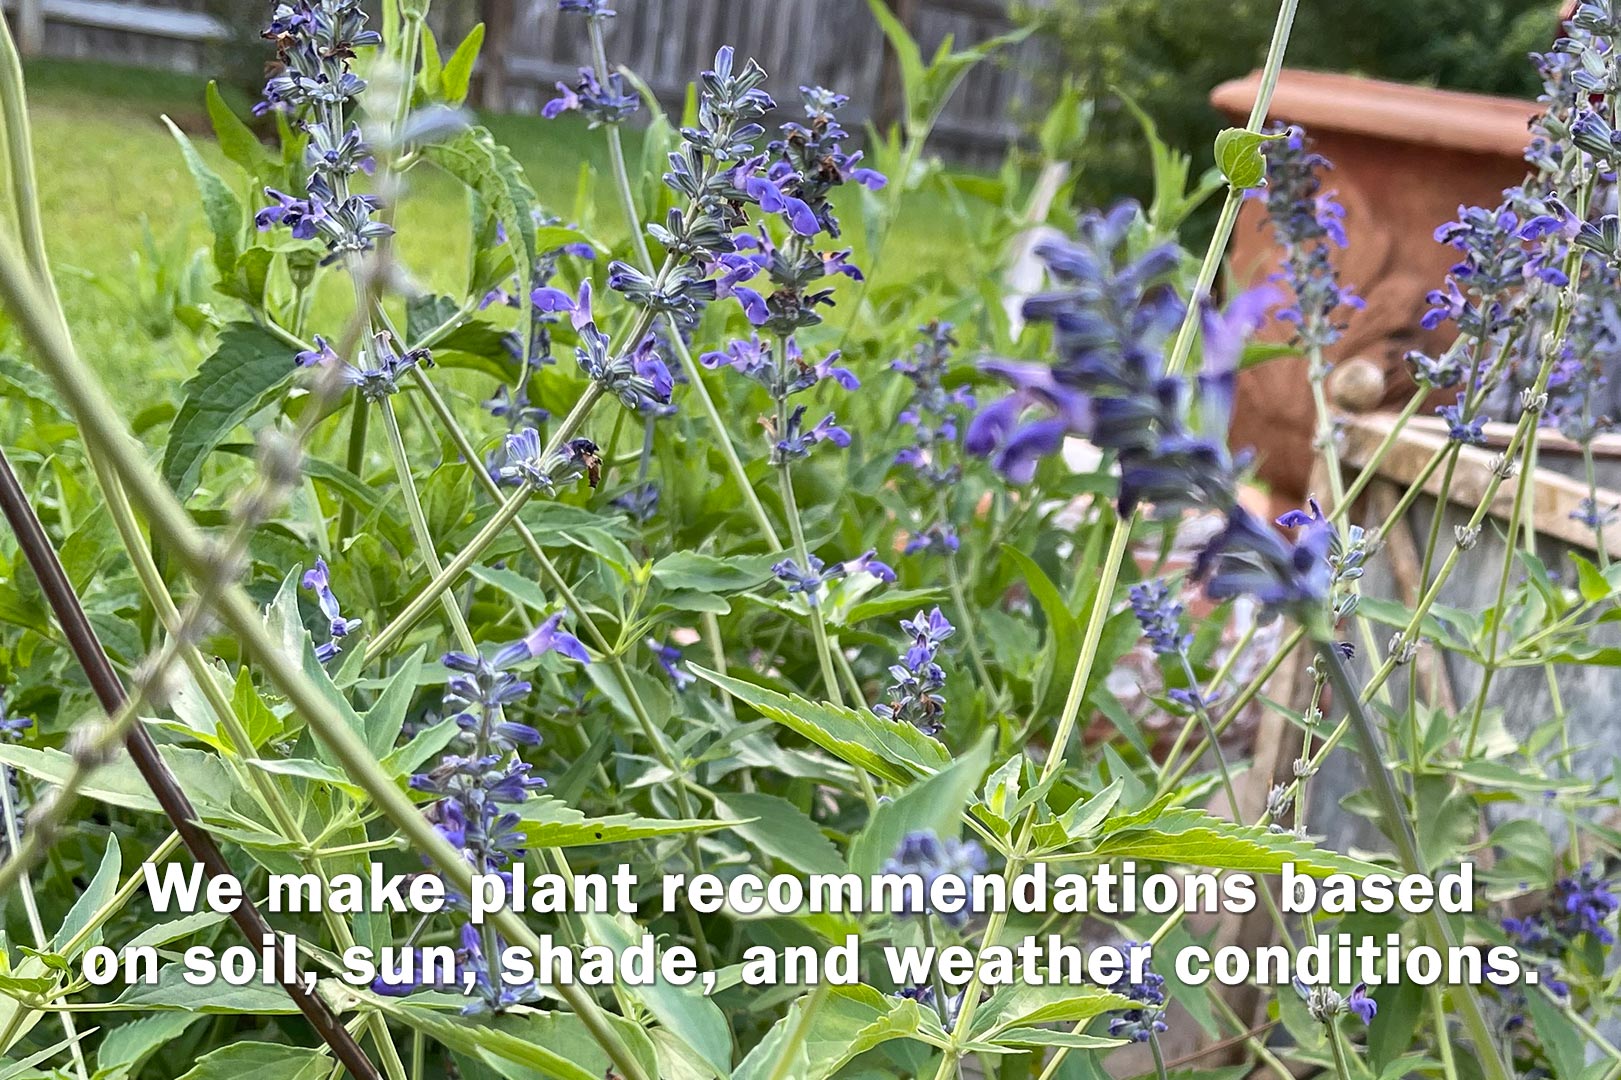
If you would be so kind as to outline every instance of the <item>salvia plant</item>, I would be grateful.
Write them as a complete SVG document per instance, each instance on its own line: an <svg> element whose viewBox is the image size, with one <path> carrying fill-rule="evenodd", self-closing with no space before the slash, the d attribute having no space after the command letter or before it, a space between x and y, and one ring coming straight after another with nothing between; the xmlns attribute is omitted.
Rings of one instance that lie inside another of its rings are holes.
<svg viewBox="0 0 1621 1080"><path fill-rule="evenodd" d="M1330 387L1338 345L1363 303L1339 270L1348 217L1311 134L1268 117L1296 0L1284 0L1253 115L1215 140L1222 181L1186 191L1186 166L1156 144L1162 198L1071 212L1066 183L1028 185L1020 160L966 181L927 159L927 138L963 75L1009 40L925 55L884 3L870 5L896 56L905 105L894 129L857 131L840 87L780 85L757 61L721 46L676 119L613 54L616 13L605 0L559 0L589 46L540 115L587 131L606 151L567 213L541 205L522 166L465 105L483 28L451 49L430 28L428 0L289 0L265 7L267 81L248 121L209 91L222 164L172 128L213 237L184 305L211 353L139 435L75 344L50 275L21 76L8 31L0 64L9 167L0 290L11 324L0 497L10 526L0 589L0 1077L605 1078L1078 1077L1147 1074L1598 1080L1621 1076L1615 962L1616 777L1606 752L1572 739L1571 708L1621 656L1606 635L1621 587L1594 446L1616 426L1620 12L1586 0L1536 65L1546 84L1521 183L1435 232L1457 261L1430 295L1421 325L1456 333L1444 351L1407 357L1416 389L1362 473L1347 474ZM1518 948L1520 979L1415 986L1388 970L1350 983L1236 987L1185 982L1170 955L1206 934L1180 913L1037 917L931 900L931 886L1132 863L1136 871L1438 875L1475 867L1472 913L1294 915L1267 892L1243 933L1294 953L1319 934L1458 949ZM1283 352L1305 356L1322 490L1280 517L1256 511L1250 451L1227 438L1241 371ZM1039 986L895 979L878 946L986 950L1034 935L1159 953L1135 975ZM775 914L660 906L661 875L903 874L913 887L891 911ZM715 983L594 986L510 975L508 951L625 949L643 938L691 950ZM371 868L435 883L448 902L436 913L261 912L266 874L363 875ZM568 880L623 868L636 880L637 911L475 911L474 875ZM430 276L398 250L414 185L431 170L465 190L466 264ZM1590 557L1537 542L1537 443L1556 434L1580 452ZM185 948L261 942L269 931L297 936L296 975L240 987L184 979ZM153 911L139 865L172 860L241 878L247 899L231 917ZM853 934L865 947L851 981L744 982L746 950L841 947ZM894 220L915 199L973 238L951 269L885 261ZM1432 415L1437 447L1408 493L1368 518L1360 498L1408 423ZM1244 206L1277 240L1279 274L1251 289L1217 287L1226 246ZM1380 595L1391 538L1425 511L1425 485L1468 515L1451 531L1433 509L1418 531L1416 593ZM99 944L156 946L164 962L153 985L91 985L80 961ZM1063 161L1085 111L1067 99L1040 132L1038 166ZM1224 195L1207 249L1186 251L1176 226L1212 190ZM1536 668L1540 714L1506 716L1504 686ZM1366 785L1335 807L1310 797L1330 767ZM1473 610L1440 602L1449 579L1487 583ZM160 282L107 293L145 319ZM382 957L369 981L339 978L356 950ZM1236 737L1259 712L1278 720L1247 754ZM1495 454L1480 486L1458 480L1482 445ZM1335 814L1356 827L1356 846L1322 836ZM1041 281L1004 297L1010 262ZM447 945L454 963L428 971L412 960Z"/></svg>

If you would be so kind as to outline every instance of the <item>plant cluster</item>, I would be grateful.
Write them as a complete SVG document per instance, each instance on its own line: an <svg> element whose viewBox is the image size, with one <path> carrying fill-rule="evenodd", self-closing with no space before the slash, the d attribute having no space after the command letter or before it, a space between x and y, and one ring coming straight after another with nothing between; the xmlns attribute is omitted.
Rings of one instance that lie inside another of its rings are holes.
<svg viewBox="0 0 1621 1080"><path fill-rule="evenodd" d="M515 158L464 105L482 32L442 54L422 0L386 0L374 26L360 0L286 0L265 24L274 59L258 111L278 135L271 148L211 94L223 171L174 130L213 235L207 359L138 438L74 346L51 284L24 123L6 110L17 236L0 229L0 296L28 350L0 366L20 421L3 425L0 499L16 532L1 585L0 1077L338 1076L796 1079L1013 1075L1070 1080L1122 1069L1182 1074L1162 1043L1195 1027L1265 1068L1384 1078L1614 1080L1615 778L1575 744L1560 679L1621 664L1601 636L1621 596L1592 449L1614 414L1587 367L1615 346L1618 16L1610 0L1584 2L1539 68L1547 86L1525 182L1437 231L1459 256L1424 320L1459 332L1444 355L1410 357L1419 387L1401 421L1443 389L1445 442L1425 468L1443 494L1497 419L1512 432L1466 522L1449 535L1432 512L1415 601L1364 593L1422 483L1378 523L1357 516L1377 462L1347 484L1325 386L1336 342L1359 304L1335 257L1352 240L1308 133L1267 125L1267 105L1218 140L1226 187L1212 243L1197 257L1178 241L1187 176L1161 151L1163 200L1070 215L1071 187L1034 194L1012 162L996 177L954 177L921 165L930 127L961 76L1002 42L926 57L879 0L871 5L900 61L906 121L860 139L836 87L777 88L757 62L720 47L677 123L610 53L615 13L604 0L562 0L591 47L543 115L589 129L608 152L567 214L542 206ZM1124 861L1170 870L1442 873L1468 858L1480 865L1476 913L1286 917L1268 892L1260 915L1288 953L1319 933L1351 932L1449 948L1517 944L1540 981L1424 988L1394 979L1280 988L1257 1027L1219 984L1185 985L1168 963L1100 985L899 984L870 957L856 986L743 986L745 949L864 942L988 952L1027 934L1170 949L1191 939L1180 914L1028 923L1006 912L931 907L933 884ZM200 829L251 889L274 873L435 875L452 902L433 916L278 914L318 988L192 986L173 954L236 933L215 919L149 913L137 863L188 858ZM1272 522L1251 508L1248 452L1227 442L1239 373L1277 352L1251 340L1271 320L1306 357L1328 490ZM753 916L654 904L661 874L914 874L900 911ZM692 950L718 987L558 985L503 977L508 948L625 948L645 935ZM640 879L641 913L472 914L474 876L591 873L624 865ZM1548 558L1530 529L1537 431L1555 426L1585 451L1594 557ZM401 256L414 186L430 169L466 189L466 258L451 292ZM885 244L902 201L928 196L973 235L959 274L885 264ZM1279 279L1217 301L1214 283L1244 201L1263 201L1282 253ZM77 963L99 943L158 945L169 959L156 986L92 987ZM1315 777L1359 757L1366 789L1344 799L1366 842L1335 851L1309 801ZM1225 739L1259 700L1275 715L1281 774L1239 778ZM1546 679L1548 716L1505 718L1501 683L1520 668ZM1453 705L1421 671L1435 653L1480 674L1474 694ZM1008 297L1001 282L1037 222L1040 287ZM353 949L395 950L368 987L337 978ZM1438 602L1460 570L1496 589L1473 611ZM401 957L448 943L456 970L426 978ZM1485 543L1488 513L1513 483L1502 544ZM1285 0L1266 69L1282 64L1295 3ZM1067 119L1042 141L1049 166L1066 150ZM1304 698L1270 681L1294 657ZM21 102L20 75L0 61L0 94ZM622 129L646 117L639 171ZM141 772L116 749L154 743Z"/></svg>

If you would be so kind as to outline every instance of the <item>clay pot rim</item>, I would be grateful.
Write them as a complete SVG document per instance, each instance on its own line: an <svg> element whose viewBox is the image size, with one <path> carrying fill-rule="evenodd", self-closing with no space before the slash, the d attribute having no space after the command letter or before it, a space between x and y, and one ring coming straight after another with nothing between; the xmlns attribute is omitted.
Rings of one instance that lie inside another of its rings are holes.
<svg viewBox="0 0 1621 1080"><path fill-rule="evenodd" d="M1271 110L1272 117L1318 132L1333 131L1465 152L1518 157L1528 141L1527 124L1544 110L1539 104L1526 100L1408 85L1354 75L1286 68L1280 72ZM1210 95L1211 104L1235 119L1247 118L1259 90L1262 72L1219 84Z"/></svg>

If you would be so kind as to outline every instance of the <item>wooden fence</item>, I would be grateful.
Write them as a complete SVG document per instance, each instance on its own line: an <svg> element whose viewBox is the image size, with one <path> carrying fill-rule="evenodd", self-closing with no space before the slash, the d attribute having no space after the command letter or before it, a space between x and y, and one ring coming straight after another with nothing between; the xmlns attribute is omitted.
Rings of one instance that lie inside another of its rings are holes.
<svg viewBox="0 0 1621 1080"><path fill-rule="evenodd" d="M894 61L865 0L619 0L609 42L612 61L632 68L672 107L679 105L688 83L709 65L716 50L725 43L758 60L771 75L770 88L781 104L793 106L798 85L820 84L851 96L847 126L898 115L899 81ZM108 60L181 70L207 70L210 46L241 36L231 22L256 15L269 5L243 0L224 5L204 0L2 0L25 52ZM558 12L556 0L453 0L435 6L436 18L459 30L482 18L489 28L477 83L482 106L532 112L551 97L554 82L573 79L587 51L582 19ZM1029 76L1041 65L1041 45L1029 40L972 72L941 118L935 148L955 159L983 163L996 160L1017 135L1037 93ZM986 40L1011 28L1010 0L887 0L929 53L949 34L960 47Z"/></svg>

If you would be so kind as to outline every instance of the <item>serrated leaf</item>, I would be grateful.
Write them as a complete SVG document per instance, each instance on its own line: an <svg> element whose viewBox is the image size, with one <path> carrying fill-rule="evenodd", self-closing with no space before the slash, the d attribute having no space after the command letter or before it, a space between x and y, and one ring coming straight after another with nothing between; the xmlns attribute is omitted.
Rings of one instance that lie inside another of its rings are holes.
<svg viewBox="0 0 1621 1080"><path fill-rule="evenodd" d="M1107 817L1118 803L1124 788L1123 779L1117 778L1097 794L1087 799L1079 799L1060 816L1059 823L1070 840L1082 839L1090 835Z"/></svg>
<svg viewBox="0 0 1621 1080"><path fill-rule="evenodd" d="M797 1028L812 996L802 997L749 1054L732 1074L732 1080L765 1080L773 1076L790 1076L797 1080L827 1080L857 1056L893 1039L912 1037L922 1025L921 1011L915 1001L888 997L867 985L826 988L806 1027L797 1064L790 1063L786 1071L778 1068L778 1060L789 1048L789 1033Z"/></svg>
<svg viewBox="0 0 1621 1080"><path fill-rule="evenodd" d="M123 1024L107 1033L97 1050L96 1064L98 1071L123 1069L132 1075L150 1057L167 1043L180 1036L202 1018L182 1013L172 1013L142 1017Z"/></svg>
<svg viewBox="0 0 1621 1080"><path fill-rule="evenodd" d="M533 266L537 257L533 211L536 205L535 195L518 163L507 149L498 143L486 128L475 126L460 133L451 140L421 148L423 156L470 188L505 226L509 237L521 241L523 253L517 267L522 293L527 296Z"/></svg>
<svg viewBox="0 0 1621 1080"><path fill-rule="evenodd" d="M1232 188L1247 189L1257 187L1264 181L1266 164L1261 148L1266 142L1281 137L1277 135L1263 135L1241 128L1227 128L1218 134L1214 147L1216 164Z"/></svg>
<svg viewBox="0 0 1621 1080"><path fill-rule="evenodd" d="M740 821L733 829L748 842L769 856L776 858L805 873L840 873L844 867L844 861L837 849L816 824L796 806L779 796L763 793L728 792L716 794L716 811L718 815Z"/></svg>
<svg viewBox="0 0 1621 1080"><path fill-rule="evenodd" d="M660 836L710 832L734 827L739 823L731 820L700 820L649 818L630 813L591 818L553 798L543 797L527 800L519 810L520 818L519 827L532 848L564 848L623 842Z"/></svg>
<svg viewBox="0 0 1621 1080"><path fill-rule="evenodd" d="M161 118L179 144L184 161L196 184L203 203L204 214L214 235L213 261L221 278L232 277L240 250L245 218L242 205L232 190L200 156L188 137L166 115Z"/></svg>
<svg viewBox="0 0 1621 1080"><path fill-rule="evenodd" d="M246 322L228 325L220 334L218 348L182 387L183 402L170 428L163 464L164 477L179 498L185 500L195 492L204 460L239 423L263 406L291 380L295 369L292 349L266 331Z"/></svg>
<svg viewBox="0 0 1621 1080"><path fill-rule="evenodd" d="M911 725L884 720L866 710L853 710L782 695L774 691L707 670L689 661L689 669L766 717L790 729L853 766L890 781L905 783L919 776L932 774L947 766L952 758L942 743L921 733Z"/></svg>
<svg viewBox="0 0 1621 1080"><path fill-rule="evenodd" d="M194 1067L183 1075L179 1080L314 1080L325 1076L332 1064L320 1051L288 1045L256 1042L237 1042L201 1056Z"/></svg>
<svg viewBox="0 0 1621 1080"><path fill-rule="evenodd" d="M1124 817L1131 823L1123 826L1113 819L1103 822L1096 845L1083 857L1098 861L1134 859L1261 873L1278 873L1285 862L1294 862L1297 872L1319 876L1344 872L1358 878L1383 871L1379 866L1315 846L1285 833L1274 833L1262 827L1238 825L1195 808L1177 807L1142 822L1135 814Z"/></svg>

